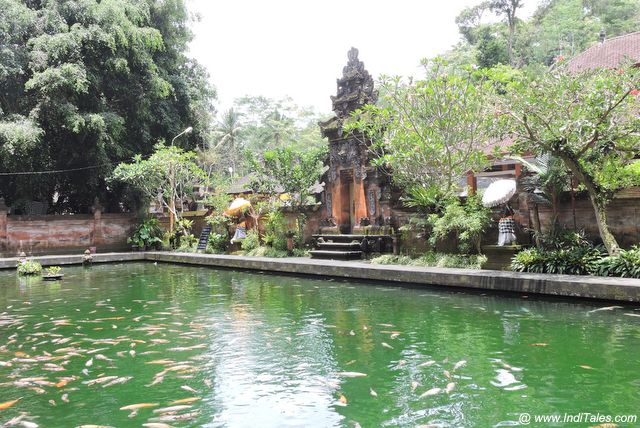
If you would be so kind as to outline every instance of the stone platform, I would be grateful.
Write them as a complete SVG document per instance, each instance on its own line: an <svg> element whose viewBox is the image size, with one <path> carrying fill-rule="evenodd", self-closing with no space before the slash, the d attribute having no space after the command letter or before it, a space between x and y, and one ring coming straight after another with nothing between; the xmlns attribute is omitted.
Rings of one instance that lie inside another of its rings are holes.
<svg viewBox="0 0 640 428"><path fill-rule="evenodd" d="M107 253L94 255L94 263L103 263L147 260L152 261L233 269L326 277L332 277L370 281L377 281L389 284L404 284L416 286L441 286L459 290L468 289L518 293L522 295L542 295L560 297L607 300L631 303L640 303L640 279L521 273L502 271L439 268L426 268L410 266L378 265L357 261L322 260L303 258L288 258L276 259L272 258L166 252L135 252L133 253ZM82 263L82 255L32 257L44 265L65 265ZM15 268L17 262L16 258L0 259L0 268Z"/></svg>

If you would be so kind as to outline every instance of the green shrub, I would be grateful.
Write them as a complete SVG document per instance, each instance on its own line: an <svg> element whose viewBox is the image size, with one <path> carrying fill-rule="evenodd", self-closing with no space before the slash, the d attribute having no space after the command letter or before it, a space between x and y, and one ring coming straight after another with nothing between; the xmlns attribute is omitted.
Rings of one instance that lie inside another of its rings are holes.
<svg viewBox="0 0 640 428"><path fill-rule="evenodd" d="M263 257L280 258L287 257L288 255L287 251L278 250L272 247L266 246L259 246L245 253L246 256L257 257Z"/></svg>
<svg viewBox="0 0 640 428"><path fill-rule="evenodd" d="M214 233L212 232L209 236L205 252L211 254L218 254L225 253L228 247L229 243L229 237L225 234Z"/></svg>
<svg viewBox="0 0 640 428"><path fill-rule="evenodd" d="M482 265L486 262L486 256L482 255L463 255L445 254L432 252L428 252L417 258L413 258L403 255L393 255L387 254L379 256L370 261L374 264L384 264L407 265L426 267L466 268L471 269L480 269Z"/></svg>
<svg viewBox="0 0 640 428"><path fill-rule="evenodd" d="M197 248L198 238L191 234L188 234L180 237L180 246L175 250L178 252L196 252Z"/></svg>
<svg viewBox="0 0 640 428"><path fill-rule="evenodd" d="M242 240L241 245L242 251L249 252L259 247L260 245L260 238L259 234L254 228L246 232L246 238Z"/></svg>
<svg viewBox="0 0 640 428"><path fill-rule="evenodd" d="M372 259L371 262L373 264L385 264L404 265L408 265L412 264L413 260L412 258L407 256L387 254L384 254L379 256Z"/></svg>
<svg viewBox="0 0 640 428"><path fill-rule="evenodd" d="M286 219L281 211L277 209L273 209L265 215L265 226L264 243L267 245L272 247L277 250L283 251L287 251L287 239L286 235L288 231Z"/></svg>
<svg viewBox="0 0 640 428"><path fill-rule="evenodd" d="M40 263L32 260L28 260L23 263L20 263L17 268L18 274L22 276L35 275L40 275L42 271L42 267Z"/></svg>
<svg viewBox="0 0 640 428"><path fill-rule="evenodd" d="M132 234L127 240L130 245L134 245L143 248L153 246L153 245L162 243L163 233L156 218L149 218L138 224Z"/></svg>
<svg viewBox="0 0 640 428"><path fill-rule="evenodd" d="M613 256L608 256L602 247L584 246L567 249L543 250L533 248L522 251L515 256L511 263L511 270L523 272L607 276L640 278L640 247L634 247L629 250L621 250L619 255Z"/></svg>
<svg viewBox="0 0 640 428"><path fill-rule="evenodd" d="M605 257L598 262L594 273L601 276L614 276L621 277L640 278L640 247L635 246L628 250L621 250L618 255Z"/></svg>
<svg viewBox="0 0 640 428"><path fill-rule="evenodd" d="M473 251L480 253L481 238L491 221L491 210L482 206L481 199L477 196L469 196L463 205L458 197L446 201L440 213L430 214L427 218L427 222L432 228L429 238L430 245L435 246L438 240L447 239L451 233L455 233L459 241L459 248L461 252L466 253Z"/></svg>
<svg viewBox="0 0 640 428"><path fill-rule="evenodd" d="M536 248L529 248L521 251L515 255L511 262L510 269L517 272L522 272L543 273L545 270L545 258L541 251Z"/></svg>

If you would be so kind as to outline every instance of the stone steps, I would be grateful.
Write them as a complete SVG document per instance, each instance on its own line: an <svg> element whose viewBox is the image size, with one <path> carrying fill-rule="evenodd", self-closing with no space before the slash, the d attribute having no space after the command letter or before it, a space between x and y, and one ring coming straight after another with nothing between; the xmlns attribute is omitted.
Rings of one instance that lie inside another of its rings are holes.
<svg viewBox="0 0 640 428"><path fill-rule="evenodd" d="M355 251L333 250L311 250L310 253L311 257L315 259L323 259L346 260L352 260L361 259L363 254L362 251Z"/></svg>
<svg viewBox="0 0 640 428"><path fill-rule="evenodd" d="M335 250L352 251L361 251L361 246L359 242L318 242L317 245L318 249L331 251Z"/></svg>
<svg viewBox="0 0 640 428"><path fill-rule="evenodd" d="M200 235L197 247L197 250L203 251L206 250L210 233L211 233L211 227L209 226L205 226L202 231Z"/></svg>

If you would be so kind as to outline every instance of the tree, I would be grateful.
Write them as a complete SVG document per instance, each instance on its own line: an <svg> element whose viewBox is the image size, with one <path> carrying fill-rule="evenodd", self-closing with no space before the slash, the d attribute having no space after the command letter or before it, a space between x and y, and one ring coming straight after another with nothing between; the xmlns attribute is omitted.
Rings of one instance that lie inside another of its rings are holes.
<svg viewBox="0 0 640 428"><path fill-rule="evenodd" d="M514 65L515 61L514 60L513 46L516 26L516 16L517 10L523 6L522 0L489 0L489 8L498 15L503 15L507 23L509 32L508 39L508 52L510 64Z"/></svg>
<svg viewBox="0 0 640 428"><path fill-rule="evenodd" d="M444 61L436 60L432 62L424 61L425 77L421 80L414 82L383 76L380 82L381 97L378 105L369 105L357 112L344 129L361 133L365 139L373 139L371 147L374 157L373 164L390 173L395 183L409 192L418 194L425 189L431 189L440 194L450 195L460 189L460 181L470 171L483 170L488 161L483 150L490 136L490 107L487 100L493 89L480 72L469 67L465 70L448 72Z"/></svg>
<svg viewBox="0 0 640 428"><path fill-rule="evenodd" d="M499 64L506 64L510 63L510 56L502 34L500 25L485 25L477 30L477 63L480 68L490 68Z"/></svg>
<svg viewBox="0 0 640 428"><path fill-rule="evenodd" d="M243 130L242 136L244 147L254 154L259 154L264 151L286 146L292 146L300 150L306 147L317 148L327 144L320 135L317 123L323 117L312 109L298 106L289 97L275 100L261 96L255 97L246 97L236 100L235 109L239 112Z"/></svg>
<svg viewBox="0 0 640 428"><path fill-rule="evenodd" d="M127 183L141 192L147 201L158 199L169 212L170 216L170 230L173 231L174 218L180 220L183 209L182 201L193 195L193 185L201 183L206 179L206 174L195 162L197 157L194 152L189 152L174 146L167 147L159 143L155 148L155 152L146 160L140 155L136 155L131 163L120 163L114 171L111 179ZM177 209L175 205L176 200L179 201Z"/></svg>
<svg viewBox="0 0 640 428"><path fill-rule="evenodd" d="M214 131L214 146L209 149L213 152L221 155L221 161L223 157L226 162L221 162L223 167L227 165L232 168L232 171L237 172L240 152L243 127L240 118L240 114L232 108L223 113L221 120L219 120Z"/></svg>
<svg viewBox="0 0 640 428"><path fill-rule="evenodd" d="M482 16L489 9L490 3L486 1L475 6L467 7L460 12L455 19L455 21L458 26L459 31L464 37L468 43L474 45L477 41L477 30L481 25Z"/></svg>
<svg viewBox="0 0 640 428"><path fill-rule="evenodd" d="M640 118L637 113L640 106L638 99L640 83L640 70L635 68L601 69L575 74L565 72L563 65L558 66L531 77L520 74L508 83L501 79L502 71L495 72L497 84L502 85L504 96L499 97L497 114L501 116L507 132L514 136L518 142L516 149L538 153L548 153L559 158L587 192L593 207L600 235L607 250L612 255L619 252L618 243L610 231L607 219L607 207L617 189L632 184L624 166L632 163L640 148Z"/></svg>
<svg viewBox="0 0 640 428"><path fill-rule="evenodd" d="M253 185L256 192L271 194L276 192L289 194L292 199L292 205L299 208L306 204L312 188L318 183L326 169L324 162L327 153L326 148L302 151L295 150L289 147L282 147L264 152L262 159L254 158L253 163L253 170L256 176Z"/></svg>
<svg viewBox="0 0 640 428"><path fill-rule="evenodd" d="M209 132L211 101L215 95L204 69L184 55L191 37L187 24L189 20L183 0L160 1L110 0L66 0L38 1L0 0L0 129L0 171L18 173L47 170L72 170L53 174L14 175L0 182L0 193L10 204L35 198L50 205L53 212L87 212L97 195L107 208L118 209L122 201L121 188L116 184L106 186L106 180L118 162L137 153L149 155L158 140L169 138L188 126L195 128L184 146L201 145Z"/></svg>

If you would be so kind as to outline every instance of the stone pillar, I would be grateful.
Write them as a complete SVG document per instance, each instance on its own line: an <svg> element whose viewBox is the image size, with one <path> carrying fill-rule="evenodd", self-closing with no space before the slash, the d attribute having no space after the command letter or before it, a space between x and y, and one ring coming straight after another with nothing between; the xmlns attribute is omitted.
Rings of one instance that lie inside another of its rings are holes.
<svg viewBox="0 0 640 428"><path fill-rule="evenodd" d="M4 198L0 198L0 252L6 252L8 249L8 208L5 204Z"/></svg>
<svg viewBox="0 0 640 428"><path fill-rule="evenodd" d="M103 244L103 238L101 216L103 208L99 202L98 198L95 198L94 203L92 207L93 215L94 215L92 239L91 240L92 246L97 247Z"/></svg>

